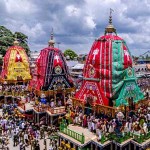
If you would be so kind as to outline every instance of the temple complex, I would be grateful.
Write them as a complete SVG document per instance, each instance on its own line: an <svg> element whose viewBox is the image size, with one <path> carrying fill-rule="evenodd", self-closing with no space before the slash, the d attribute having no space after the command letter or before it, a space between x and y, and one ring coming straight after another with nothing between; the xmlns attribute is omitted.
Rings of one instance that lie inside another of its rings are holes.
<svg viewBox="0 0 150 150"><path fill-rule="evenodd" d="M27 82L31 80L30 69L28 57L24 49L20 46L19 45L19 41L18 43L17 38L14 42L14 46L9 47L4 57L3 65L2 70L1 77L3 82L10 83Z"/></svg>
<svg viewBox="0 0 150 150"><path fill-rule="evenodd" d="M112 9L110 9L109 23L105 30L104 35L95 40L87 57L83 70L83 80L80 81L81 87L77 81L77 86L73 83L79 79L72 80L63 54L60 49L55 47L54 35L52 30L50 39L47 47L41 50L35 64L29 66L29 61L24 49L19 46L19 42L15 39L14 45L8 49L4 58L3 67L0 79L0 148L3 149L5 145L9 147L16 147L13 149L40 149L40 147L51 150L133 150L145 150L150 147L150 109L149 90L146 94L138 87L137 80L133 67L132 57L125 41L117 35L117 32L112 23ZM30 69L33 71L30 75Z"/></svg>

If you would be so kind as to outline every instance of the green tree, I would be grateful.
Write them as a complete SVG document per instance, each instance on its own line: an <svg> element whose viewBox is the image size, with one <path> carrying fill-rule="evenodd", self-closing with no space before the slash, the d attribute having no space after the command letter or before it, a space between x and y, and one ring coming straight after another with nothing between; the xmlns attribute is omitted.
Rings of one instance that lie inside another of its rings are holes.
<svg viewBox="0 0 150 150"><path fill-rule="evenodd" d="M18 39L20 43L20 47L21 45L25 50L27 53L28 55L30 51L30 50L27 43L27 39L28 37L22 33L20 32L16 32L13 34L10 30L3 26L0 26L0 54L2 54L4 56L8 47L12 46L16 36L17 36Z"/></svg>
<svg viewBox="0 0 150 150"><path fill-rule="evenodd" d="M73 59L78 56L73 50L69 49L68 49L64 51L64 55L65 57L69 56L71 60L75 60Z"/></svg>
<svg viewBox="0 0 150 150"><path fill-rule="evenodd" d="M14 35L16 35L17 38L20 43L20 46L24 48L27 54L29 55L30 51L29 46L28 47L27 41L28 37L24 34L20 32L15 32Z"/></svg>

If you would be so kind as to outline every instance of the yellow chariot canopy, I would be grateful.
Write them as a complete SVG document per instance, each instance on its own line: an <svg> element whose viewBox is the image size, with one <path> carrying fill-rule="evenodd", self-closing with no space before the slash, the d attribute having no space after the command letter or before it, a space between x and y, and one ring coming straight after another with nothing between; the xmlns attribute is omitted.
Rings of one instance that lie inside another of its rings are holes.
<svg viewBox="0 0 150 150"><path fill-rule="evenodd" d="M16 39L14 42L14 46L9 47L4 57L3 66L1 76L3 80L3 81L7 81L8 83L17 82L26 82L30 80L31 80L30 69L30 67L28 57L24 49L20 46L19 47L19 43Z"/></svg>

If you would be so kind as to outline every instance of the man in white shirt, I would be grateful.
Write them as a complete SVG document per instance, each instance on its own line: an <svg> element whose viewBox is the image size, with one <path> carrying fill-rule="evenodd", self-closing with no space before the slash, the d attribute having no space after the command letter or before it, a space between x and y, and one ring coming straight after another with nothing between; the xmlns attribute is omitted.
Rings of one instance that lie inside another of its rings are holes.
<svg viewBox="0 0 150 150"><path fill-rule="evenodd" d="M26 132L24 135L25 144L28 145L28 134Z"/></svg>
<svg viewBox="0 0 150 150"><path fill-rule="evenodd" d="M54 101L51 101L51 107L54 108L55 106L55 105Z"/></svg>
<svg viewBox="0 0 150 150"><path fill-rule="evenodd" d="M147 114L147 120L149 124L150 122L150 113Z"/></svg>
<svg viewBox="0 0 150 150"><path fill-rule="evenodd" d="M26 123L22 122L21 127L23 130L25 128L25 124Z"/></svg>

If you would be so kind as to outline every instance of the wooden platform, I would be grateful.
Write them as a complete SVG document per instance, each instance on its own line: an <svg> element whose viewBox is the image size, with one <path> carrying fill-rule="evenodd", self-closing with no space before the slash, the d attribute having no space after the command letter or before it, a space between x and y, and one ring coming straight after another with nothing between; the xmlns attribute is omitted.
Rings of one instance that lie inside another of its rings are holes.
<svg viewBox="0 0 150 150"><path fill-rule="evenodd" d="M136 140L131 140L131 142L134 146L134 148L135 150L137 145L139 148L140 149L147 149L145 148L150 147L150 139L146 140L145 142L141 143L141 144L135 141Z"/></svg>
<svg viewBox="0 0 150 150"><path fill-rule="evenodd" d="M77 133L82 134L82 132L85 138L84 144L80 144L82 143L80 142L66 134L61 132L58 133L59 137L66 140L71 143L72 143L80 148L84 148L85 147L89 144L91 145L94 144L97 148L99 147L101 149L105 148L106 146L110 146L109 148L110 150L113 149L113 145L115 145L115 150L117 150L119 147L119 150L122 150L126 148L126 149L131 150L131 144L135 145L134 146L134 150L136 150L138 148L140 150L146 149L146 148L150 147L150 139L149 139L144 142L140 144L133 140L133 138L131 138L121 143L119 143L115 141L106 141L106 142L102 144L102 143L97 141L97 137L95 133L90 132L87 128L85 128L78 126L72 125L70 125L66 128Z"/></svg>
<svg viewBox="0 0 150 150"><path fill-rule="evenodd" d="M47 114L50 116L57 116L61 115L66 114L65 107L66 106L62 106L60 107L50 108L46 110Z"/></svg>
<svg viewBox="0 0 150 150"><path fill-rule="evenodd" d="M93 139L95 140L92 140L92 143L98 147L101 148L103 148L112 144L112 141L107 141L103 143L103 144L97 141L97 139ZM110 150L112 150L112 145L111 148Z"/></svg>
<svg viewBox="0 0 150 150"><path fill-rule="evenodd" d="M131 146L130 148L131 145L130 145L132 138L129 139L121 143L119 143L115 141L112 142L115 144L115 148L116 150L119 146L120 150L121 150L126 146L128 145L129 148L127 149L131 150Z"/></svg>
<svg viewBox="0 0 150 150"><path fill-rule="evenodd" d="M112 143L111 141L107 141L104 143L103 144L97 141L97 137L95 133L90 132L87 128L85 128L78 126L73 125L69 125L67 128L77 133L82 134L83 132L85 139L85 140L84 144L82 144L78 141L71 137L63 133L59 132L58 135L63 138L69 141L75 145L81 148L85 147L87 145L92 143L98 146L99 147L103 148L111 144Z"/></svg>
<svg viewBox="0 0 150 150"><path fill-rule="evenodd" d="M19 106L17 107L19 111L23 113L29 111L33 111L33 105L32 105L29 103L25 103L25 108L24 110L23 106Z"/></svg>
<svg viewBox="0 0 150 150"><path fill-rule="evenodd" d="M50 113L52 112L47 109L45 109L41 111L38 111L37 108L36 110L34 106L35 106L33 102L29 102L31 103L26 103L21 105L16 108L18 108L20 112L25 113L23 112L34 111L36 113L46 113L51 116L57 116L67 113L63 111L57 111L54 113ZM60 109L60 110L64 108L64 106L60 107L53 108L56 109Z"/></svg>

